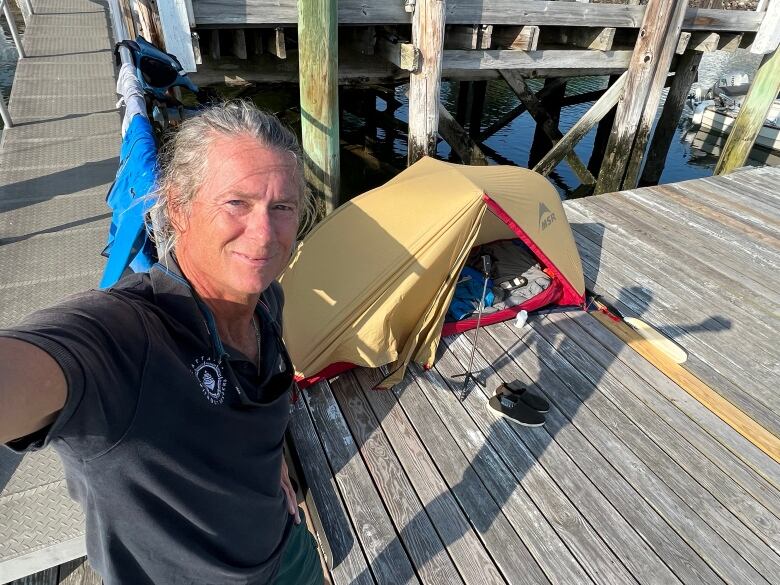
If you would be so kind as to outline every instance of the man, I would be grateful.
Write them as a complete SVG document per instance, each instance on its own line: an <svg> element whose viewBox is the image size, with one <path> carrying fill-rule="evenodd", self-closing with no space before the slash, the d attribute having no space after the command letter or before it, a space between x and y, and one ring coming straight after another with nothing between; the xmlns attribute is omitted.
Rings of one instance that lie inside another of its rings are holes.
<svg viewBox="0 0 780 585"><path fill-rule="evenodd" d="M293 371L281 338L282 292L275 280L289 261L305 202L300 151L294 136L275 119L245 103L212 108L183 125L161 156L162 173L152 212L156 243L161 260L149 273L126 276L112 290L84 292L27 318L17 327L0 333L0 440L19 452L51 444L63 459L71 495L82 504L87 520L87 556L107 585L198 583L210 584L321 583L323 579L313 539L301 522L281 450L288 421Z"/></svg>

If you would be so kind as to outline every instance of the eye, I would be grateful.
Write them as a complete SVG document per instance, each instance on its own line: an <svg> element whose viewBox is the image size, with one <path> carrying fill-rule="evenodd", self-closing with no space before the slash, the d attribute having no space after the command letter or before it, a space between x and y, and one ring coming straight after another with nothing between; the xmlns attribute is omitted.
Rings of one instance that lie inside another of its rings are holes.
<svg viewBox="0 0 780 585"><path fill-rule="evenodd" d="M231 200L227 200L226 205L233 207L238 207L243 206L245 202L242 200L238 199L235 199Z"/></svg>

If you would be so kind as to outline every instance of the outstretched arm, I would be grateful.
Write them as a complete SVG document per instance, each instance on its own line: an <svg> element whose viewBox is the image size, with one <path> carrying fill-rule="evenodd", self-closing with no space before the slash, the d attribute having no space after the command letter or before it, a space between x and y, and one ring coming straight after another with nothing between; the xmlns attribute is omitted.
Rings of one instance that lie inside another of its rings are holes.
<svg viewBox="0 0 780 585"><path fill-rule="evenodd" d="M49 354L32 344L12 338L0 338L0 443L4 444L15 439L28 435L53 423L58 413L64 406L67 396L67 383L61 367Z"/></svg>

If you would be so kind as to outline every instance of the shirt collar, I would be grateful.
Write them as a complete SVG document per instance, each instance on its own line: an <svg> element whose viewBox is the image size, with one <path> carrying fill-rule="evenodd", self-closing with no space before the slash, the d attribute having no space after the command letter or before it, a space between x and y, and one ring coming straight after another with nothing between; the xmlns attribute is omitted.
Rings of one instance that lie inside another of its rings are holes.
<svg viewBox="0 0 780 585"><path fill-rule="evenodd" d="M201 339L209 343L213 347L214 357L219 358L226 355L247 359L235 349L229 352L220 339L212 312L204 302L198 298L191 285L182 272L175 257L175 253L169 253L163 260L153 265L150 274L156 304L175 320ZM255 310L261 322L264 321L259 302Z"/></svg>
<svg viewBox="0 0 780 585"><path fill-rule="evenodd" d="M173 254L169 254L161 261L153 265L150 271L150 277L155 298L155 302L166 314L203 340L210 341L216 353L215 357L219 357L225 352L217 333L216 326L212 313L204 303L198 299L190 284L182 272Z"/></svg>

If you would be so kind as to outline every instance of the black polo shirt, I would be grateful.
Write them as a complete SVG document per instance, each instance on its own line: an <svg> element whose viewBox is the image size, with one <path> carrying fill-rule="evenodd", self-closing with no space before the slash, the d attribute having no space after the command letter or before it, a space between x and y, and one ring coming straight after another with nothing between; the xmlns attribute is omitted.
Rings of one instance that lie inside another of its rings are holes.
<svg viewBox="0 0 780 585"><path fill-rule="evenodd" d="M262 327L261 373L244 355L221 344L210 312L197 298L171 259L167 268L157 264L149 274L130 275L108 291L91 291L70 297L59 305L34 313L18 326L0 334L30 342L51 354L61 366L69 385L66 404L51 427L8 445L16 451L33 450L51 444L62 458L71 495L83 506L87 523L87 551L91 563L108 584L266 584L273 578L292 523L280 485L283 438L288 423L292 372L281 337L282 288L275 282L263 295L257 311ZM244 392L262 405L243 407L226 374L228 360Z"/></svg>

